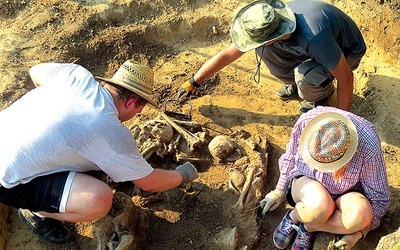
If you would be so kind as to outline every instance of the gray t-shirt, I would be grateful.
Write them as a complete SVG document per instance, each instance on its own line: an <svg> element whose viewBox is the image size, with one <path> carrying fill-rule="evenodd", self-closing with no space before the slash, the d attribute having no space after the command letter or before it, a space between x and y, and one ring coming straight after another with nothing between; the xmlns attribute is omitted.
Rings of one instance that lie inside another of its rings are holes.
<svg viewBox="0 0 400 250"><path fill-rule="evenodd" d="M345 57L354 55L359 58L365 54L366 46L361 33L355 22L351 18L338 8L326 2L315 0L295 0L287 3L291 8L296 18L296 29L292 34L290 39L286 41L279 41L273 44L275 47L295 55L307 58L312 58L329 70L334 69L337 65L343 52Z"/></svg>
<svg viewBox="0 0 400 250"><path fill-rule="evenodd" d="M10 188L21 183L26 183L35 177L63 171L72 171L83 172L91 170L102 170L116 182L128 181L142 178L150 174L154 170L140 154L135 141L130 132L121 122L118 118L118 113L110 93L96 81L91 73L81 66L74 64L45 63L34 66L42 72L39 77L41 86L29 92L6 109L0 112L0 184L6 188Z"/></svg>

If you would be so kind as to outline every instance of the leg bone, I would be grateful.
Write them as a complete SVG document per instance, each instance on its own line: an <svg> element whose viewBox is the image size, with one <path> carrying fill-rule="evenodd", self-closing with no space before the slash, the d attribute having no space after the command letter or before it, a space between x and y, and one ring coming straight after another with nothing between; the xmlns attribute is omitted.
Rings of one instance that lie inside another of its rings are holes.
<svg viewBox="0 0 400 250"><path fill-rule="evenodd" d="M162 112L161 111L161 115L166 121L168 123L185 139L191 152L193 152L196 147L197 146L205 141L203 141L203 140L196 135L183 128L176 123L164 113Z"/></svg>

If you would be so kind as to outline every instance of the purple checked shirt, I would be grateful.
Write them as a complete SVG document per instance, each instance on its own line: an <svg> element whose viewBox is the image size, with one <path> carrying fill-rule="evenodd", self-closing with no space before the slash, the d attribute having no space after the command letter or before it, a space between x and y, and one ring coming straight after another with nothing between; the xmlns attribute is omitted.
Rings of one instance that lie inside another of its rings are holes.
<svg viewBox="0 0 400 250"><path fill-rule="evenodd" d="M346 111L331 107L317 107L300 116L293 129L290 140L286 148L286 152L280 157L279 162L280 176L277 185L277 189L287 191L292 179L299 175L303 175L322 183L334 200L346 191L353 189L356 184L362 188L361 192L369 201L371 205L373 213L372 221L370 226L363 230L364 236L371 230L379 226L381 218L386 212L390 202L390 194L385 164L382 151L379 137L373 124L361 117ZM343 179L336 183L334 182L333 173L320 172L310 167L303 162L298 149L299 145L299 140L301 132L307 123L317 115L326 112L337 112L346 116L352 120L357 129L359 139L357 151L345 170Z"/></svg>

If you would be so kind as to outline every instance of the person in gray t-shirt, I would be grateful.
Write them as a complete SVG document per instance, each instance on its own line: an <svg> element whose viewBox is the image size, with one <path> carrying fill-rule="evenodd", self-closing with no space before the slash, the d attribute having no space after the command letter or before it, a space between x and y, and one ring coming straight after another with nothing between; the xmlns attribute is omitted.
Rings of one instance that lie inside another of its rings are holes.
<svg viewBox="0 0 400 250"><path fill-rule="evenodd" d="M286 3L279 0L257 0L241 8L233 20L230 32L232 43L207 61L189 80L181 85L178 91L178 100L185 101L203 81L240 57L246 52L255 49L258 61L258 68L254 78L257 83L260 79L259 70L261 60L265 63L271 74L286 84L276 92L278 97L285 100L298 96L303 100L300 112L304 113L316 106L326 105L334 90L333 79L337 79L337 107L344 110L349 110L352 98L354 81L353 72L358 66L366 51L366 46L361 33L356 24L351 18L338 8L326 2L315 0L296 0Z"/></svg>
<svg viewBox="0 0 400 250"><path fill-rule="evenodd" d="M91 221L106 216L112 206L113 192L108 185L89 173L103 171L115 182L123 182L130 181L144 191L155 192L167 190L188 182L198 177L197 169L188 161L172 170L154 169L142 156L130 131L123 123L142 111L147 103L157 107L151 96L154 72L148 67L129 60L124 62L111 79L98 77L102 84L86 69L79 65L68 63L44 63L33 66L29 73L36 87L0 113L0 123L2 127L0 131L0 203L18 208L19 217L43 239L55 243L64 243L70 239L70 232L60 221L76 222Z"/></svg>

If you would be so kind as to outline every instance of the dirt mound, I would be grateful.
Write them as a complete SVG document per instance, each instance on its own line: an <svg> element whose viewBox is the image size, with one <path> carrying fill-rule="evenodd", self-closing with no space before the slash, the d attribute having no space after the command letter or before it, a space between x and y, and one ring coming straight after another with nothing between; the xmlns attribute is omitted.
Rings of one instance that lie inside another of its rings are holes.
<svg viewBox="0 0 400 250"><path fill-rule="evenodd" d="M5 108L34 87L28 74L29 67L41 62L74 62L86 67L95 75L110 77L125 60L133 59L154 69L156 83L155 98L161 106L167 99L174 98L177 88L193 74L208 59L229 43L229 27L234 14L247 1L167 0L60 0L18 0L0 1L0 53L0 93L1 109ZM358 243L355 249L374 249L382 237L396 231L400 224L399 207L399 190L400 176L398 172L400 139L400 102L398 98L400 43L398 32L400 12L400 0L355 1L331 1L351 16L359 25L368 45L368 53L355 73L356 79L355 94L351 108L353 112L365 117L375 124L381 137L393 199L380 227L369 234L366 239ZM264 66L261 70L261 81L258 85L252 80L256 67L254 53L247 53L236 62L209 79L197 90L193 100L193 120L202 124L211 137L221 134L229 135L236 131L244 131L268 141L268 160L262 196L274 187L278 178L278 158L283 153L292 128L298 116L299 101L282 102L276 98L274 93L282 84L272 77ZM158 194L152 202L144 203L135 195L132 201L139 210L148 226L143 228L139 249L216 249L210 242L221 238L225 233L224 229L242 226L235 222L232 210L240 196L229 188L229 171L233 163L206 161L196 165L201 177L190 185ZM14 209L10 209L10 224L8 237L2 228L6 238L5 249L96 249L92 223L68 224L76 237L73 242L60 246L55 246L41 241L20 221ZM264 218L258 216L254 222L259 232L251 249L273 249L272 233L285 212L285 208L281 208ZM146 108L142 114L126 124L129 128L138 122L142 123L158 115L152 110ZM156 167L172 168L176 162L166 162L156 158L151 161ZM29 130L29 120L25 125ZM128 185L124 190L133 188Z"/></svg>

